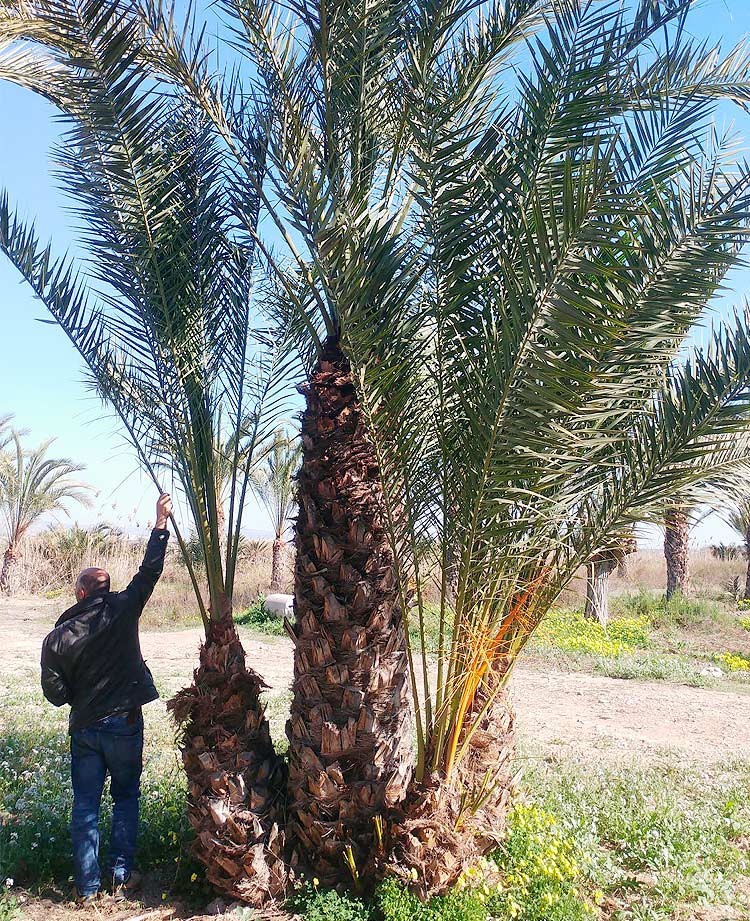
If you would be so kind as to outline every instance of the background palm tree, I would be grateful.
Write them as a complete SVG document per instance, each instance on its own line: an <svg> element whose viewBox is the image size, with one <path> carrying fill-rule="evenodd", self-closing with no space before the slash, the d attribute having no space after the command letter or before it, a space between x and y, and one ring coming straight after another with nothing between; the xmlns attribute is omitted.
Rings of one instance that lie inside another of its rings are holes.
<svg viewBox="0 0 750 921"><path fill-rule="evenodd" d="M133 33L113 42L94 5L80 13L103 47L182 87L200 113L238 198L253 200L276 230L272 246L252 221L249 232L275 279L275 308L297 340L306 370L297 534L294 698L291 711L288 831L295 861L312 863L322 883L366 882L382 870L388 844L394 872L415 873L422 893L443 889L500 834L509 798L513 733L504 690L525 642L578 568L676 489L694 503L709 472L719 478L746 454L750 348L745 315L716 332L705 351L682 350L691 327L738 258L747 233L748 173L732 142L710 128L717 99L750 100L747 51L742 46L724 57L692 39L686 26L690 0L642 0L626 7L573 0L511 0L503 5L460 2L303 2L290 9L269 0L227 0L232 49L243 59L224 77L200 31L181 28L169 3L122 4ZM217 843L202 853L217 884L246 896L267 867ZM441 598L437 670L432 672L424 634L425 596L437 585ZM42 85L57 61L42 50L25 50L18 81ZM54 42L45 16L14 28L43 43ZM408 673L416 716L416 759L409 748ZM412 649L404 620L415 620L420 641Z"/></svg>
<svg viewBox="0 0 750 921"><path fill-rule="evenodd" d="M266 510L274 529L274 538L272 552L271 591L279 592L281 586L281 562L284 545L284 535L296 504L294 480L300 462L302 450L298 440L290 436L282 429L277 429L269 445L264 459L254 470L252 480L252 488Z"/></svg>
<svg viewBox="0 0 750 921"><path fill-rule="evenodd" d="M7 414L3 415L0 415L0 451L4 450L11 442L13 438L13 430L11 424L13 418L13 414ZM25 434L20 432L19 432L19 434Z"/></svg>
<svg viewBox="0 0 750 921"><path fill-rule="evenodd" d="M3 521L7 543L0 575L0 591L10 593L10 572L20 553L20 544L27 531L46 514L56 512L68 514L67 503L72 501L89 507L91 488L76 480L73 475L83 470L83 466L68 459L47 457L53 440L48 440L34 449L23 449L18 431L12 430L10 436L11 450L0 452L0 515Z"/></svg>
<svg viewBox="0 0 750 921"><path fill-rule="evenodd" d="M683 596L687 596L689 592L689 539L691 527L691 509L681 505L671 505L664 514L664 553L666 565L666 595L667 601L678 593Z"/></svg>
<svg viewBox="0 0 750 921"><path fill-rule="evenodd" d="M750 599L750 500L746 497L738 499L725 517L726 522L738 533L744 543L747 562L746 582L744 590L743 599Z"/></svg>
<svg viewBox="0 0 750 921"><path fill-rule="evenodd" d="M617 569L619 574L624 577L626 573L626 562L628 555L637 551L637 544L634 534L632 533L614 545L597 551L588 562L586 568L586 598L584 610L584 616L588 619L596 621L606 628L609 618L609 582L611 574Z"/></svg>

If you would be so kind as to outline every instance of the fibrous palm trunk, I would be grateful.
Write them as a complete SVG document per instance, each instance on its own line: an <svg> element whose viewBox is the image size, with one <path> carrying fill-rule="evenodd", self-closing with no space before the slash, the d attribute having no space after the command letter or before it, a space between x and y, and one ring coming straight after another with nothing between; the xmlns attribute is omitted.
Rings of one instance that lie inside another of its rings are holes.
<svg viewBox="0 0 750 921"><path fill-rule="evenodd" d="M665 513L665 529L664 552L666 562L667 574L666 596L669 600L677 591L686 596L689 586L688 553L689 531L690 529L688 511L680 507L672 507Z"/></svg>
<svg viewBox="0 0 750 921"><path fill-rule="evenodd" d="M403 612L399 599L391 549L386 535L380 472L346 359L335 340L329 340L305 391L306 407L302 422L303 459L298 477L299 515L296 523L294 692L287 732L290 741L288 831L294 850L293 859L313 869L323 885L352 884L367 886L373 851L377 849L376 818L383 817L405 796L411 775L410 710Z"/></svg>
<svg viewBox="0 0 750 921"><path fill-rule="evenodd" d="M746 581L744 595L744 599L750 599L750 526L746 531L745 536L746 554L747 560Z"/></svg>
<svg viewBox="0 0 750 921"><path fill-rule="evenodd" d="M421 782L412 784L393 831L394 845L390 860L392 872L403 877L422 898L443 893L456 883L462 872L482 856L497 848L503 838L514 785L512 762L515 751L514 734L514 714L506 694L501 690L488 705L478 727L471 737L466 752L455 767L450 778L437 773ZM487 693L480 691L473 707L473 713L480 713L488 702Z"/></svg>
<svg viewBox="0 0 750 921"><path fill-rule="evenodd" d="M272 550L272 560L271 583L270 587L272 592L278 592L281 588L281 563L283 547L283 541L277 538L273 541Z"/></svg>
<svg viewBox="0 0 750 921"><path fill-rule="evenodd" d="M603 628L607 626L609 615L609 580L612 573L618 565L618 556L610 551L594 555L587 567L587 593L584 614L585 618L598 622Z"/></svg>
<svg viewBox="0 0 750 921"><path fill-rule="evenodd" d="M206 865L208 881L219 891L257 907L283 895L287 881L282 823L286 782L286 765L273 749L265 709L259 698L263 683L260 677L245 665L245 656L230 614L210 622L206 643L201 647L199 667L195 670L193 685L177 694L167 705L182 728L181 750L188 781L188 817L195 832L194 853Z"/></svg>
<svg viewBox="0 0 750 921"><path fill-rule="evenodd" d="M15 563L17 554L12 544L5 550L2 569L0 572L0 592L7 594L10 592L10 573L12 565Z"/></svg>

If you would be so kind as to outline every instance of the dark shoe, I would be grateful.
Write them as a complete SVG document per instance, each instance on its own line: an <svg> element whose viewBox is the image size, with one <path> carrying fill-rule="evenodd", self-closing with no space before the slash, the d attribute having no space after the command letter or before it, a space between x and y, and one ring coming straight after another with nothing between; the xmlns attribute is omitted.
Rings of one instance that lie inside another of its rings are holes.
<svg viewBox="0 0 750 921"><path fill-rule="evenodd" d="M84 895L80 894L77 888L75 890L75 905L78 907L87 907L96 903L99 899L99 892Z"/></svg>
<svg viewBox="0 0 750 921"><path fill-rule="evenodd" d="M120 902L130 899L133 895L140 887L142 879L141 874L136 871L129 871L121 882L117 882L116 877L113 877L112 886L112 895L115 902Z"/></svg>

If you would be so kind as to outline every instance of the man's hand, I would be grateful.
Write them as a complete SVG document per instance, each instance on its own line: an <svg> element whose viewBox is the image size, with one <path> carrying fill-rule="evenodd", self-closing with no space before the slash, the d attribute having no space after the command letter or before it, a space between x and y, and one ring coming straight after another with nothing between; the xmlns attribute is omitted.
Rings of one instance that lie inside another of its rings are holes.
<svg viewBox="0 0 750 921"><path fill-rule="evenodd" d="M173 509L173 505L171 497L169 493L163 493L159 498L156 508L156 519L155 529L163 530L167 528L167 520L172 513Z"/></svg>

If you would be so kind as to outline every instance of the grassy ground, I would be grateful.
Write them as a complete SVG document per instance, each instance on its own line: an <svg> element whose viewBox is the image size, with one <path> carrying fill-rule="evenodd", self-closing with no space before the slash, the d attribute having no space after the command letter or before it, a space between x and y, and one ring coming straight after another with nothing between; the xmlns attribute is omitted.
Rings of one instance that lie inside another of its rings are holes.
<svg viewBox="0 0 750 921"><path fill-rule="evenodd" d="M698 687L731 684L750 685L750 618L733 601L702 598L686 599L677 596L667 603L660 594L642 589L636 593L624 593L614 599L612 620L606 629L585 621L578 610L562 609L554 611L540 627L528 652L531 660L552 668L585 670L617 678L648 680L667 680Z"/></svg>
<svg viewBox="0 0 750 921"><path fill-rule="evenodd" d="M602 759L598 750L574 750L562 757L531 742L517 757L522 774L505 844L450 896L426 906L416 903L401 884L387 883L368 902L319 891L313 879L302 883L289 907L308 921L487 921L494 918L533 921L711 921L750 920L750 761L739 757L706 764L669 751L647 758ZM702 561L694 597L665 604L653 572L655 555L644 555L626 582L613 579L613 619L606 631L580 617L580 586L568 593L538 633L525 659L547 671L584 671L620 678L669 681L690 685L750 689L750 611L741 611L724 587L743 564ZM71 865L67 825L70 801L65 714L48 708L38 692L36 670L28 663L0 685L0 921L7 921L46 894L58 899L69 892ZM185 853L190 834L183 815L185 787L171 728L162 706L148 707L140 857L154 900L174 905L177 898L199 910L211 897L200 869ZM179 570L162 583L144 626L180 627L193 620ZM279 636L284 626L253 600L259 588L248 584L245 608L236 618L248 631ZM268 700L268 711L277 746L282 749L289 694L275 692ZM436 645L436 616L430 611L426 626L429 641ZM261 921L246 910L237 914L237 921Z"/></svg>

